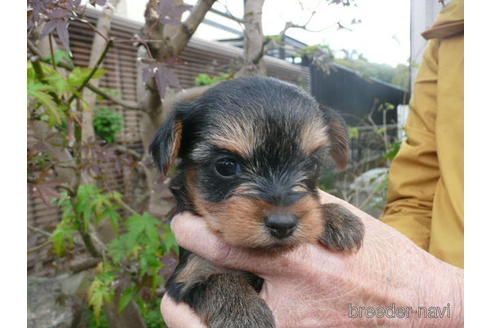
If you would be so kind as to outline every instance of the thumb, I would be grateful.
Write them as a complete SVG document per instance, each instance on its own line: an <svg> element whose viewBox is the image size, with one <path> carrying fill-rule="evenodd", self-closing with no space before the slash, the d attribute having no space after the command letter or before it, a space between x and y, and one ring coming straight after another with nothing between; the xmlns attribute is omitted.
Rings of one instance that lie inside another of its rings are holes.
<svg viewBox="0 0 492 328"><path fill-rule="evenodd" d="M203 219L188 212L184 212L175 216L172 220L171 227L176 237L177 243L182 247L202 257L222 266L254 273L262 277L280 273L292 262L290 252L279 254L266 253L243 248L236 247L226 243L215 234L211 232Z"/></svg>

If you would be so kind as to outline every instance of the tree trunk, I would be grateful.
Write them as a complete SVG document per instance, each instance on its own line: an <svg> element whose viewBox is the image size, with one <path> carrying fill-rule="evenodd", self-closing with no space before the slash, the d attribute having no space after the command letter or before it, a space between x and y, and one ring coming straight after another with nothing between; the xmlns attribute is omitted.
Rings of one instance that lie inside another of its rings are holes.
<svg viewBox="0 0 492 328"><path fill-rule="evenodd" d="M97 64L103 54L108 42L114 12L120 0L108 0L99 17L96 28L99 33L94 33L94 37L91 50L89 62L89 67L94 68ZM88 106L82 111L82 134L82 144L96 140L93 125L93 119L96 105L97 95L87 88L84 88L82 96ZM82 183L86 184L93 183L93 179L89 176L87 172L82 172ZM99 85L99 80L92 80L92 84L97 88ZM90 156L87 154L81 154L84 156L84 160L91 160L86 156Z"/></svg>
<svg viewBox="0 0 492 328"><path fill-rule="evenodd" d="M199 95L209 88L194 88L176 93L172 90L168 90L165 97L162 101L153 81L144 83L142 78L145 65L141 60L149 57L145 47L140 47L138 52L137 69L137 96L140 107L145 108L140 121L140 133L145 153L142 161L149 190L148 210L152 215L162 218L171 208L173 204L162 199L166 192L163 188L157 188L162 182L161 174L153 166L149 165L152 161L148 149L154 135L171 110L175 102L188 100ZM160 24L156 8L148 5L145 12L146 23L143 29L145 39L159 39L159 42L149 44L151 55L157 61L179 56L185 47L210 8L216 0L198 0L186 20L178 25ZM183 0L175 0L175 5L183 5Z"/></svg>
<svg viewBox="0 0 492 328"><path fill-rule="evenodd" d="M265 0L244 0L244 20L245 24L244 39L244 50L243 65L239 72L234 76L239 77L259 75L266 75L266 69L263 56L264 37L262 27L262 8Z"/></svg>

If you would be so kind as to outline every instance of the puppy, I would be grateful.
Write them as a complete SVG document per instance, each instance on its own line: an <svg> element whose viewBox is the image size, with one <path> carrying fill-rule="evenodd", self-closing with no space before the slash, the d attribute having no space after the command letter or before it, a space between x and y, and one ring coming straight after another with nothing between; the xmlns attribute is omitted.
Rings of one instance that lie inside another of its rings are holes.
<svg viewBox="0 0 492 328"><path fill-rule="evenodd" d="M188 211L203 217L211 230L232 245L272 253L287 250L303 243L321 243L335 251L355 251L361 246L364 230L360 219L339 205L331 204L320 205L317 184L321 167L326 164L330 154L339 168L345 168L348 160L348 136L343 120L333 111L321 108L314 99L300 88L273 78L252 77L225 81L212 88L196 101L177 104L167 120L157 132L150 149L156 164L165 173L177 162L178 173L172 180L170 187L177 201L177 212ZM174 301L187 303L201 318L208 327L234 328L239 327L270 328L276 326L271 311L258 294L263 281L252 274L220 267L184 249L180 249L179 265L166 284L167 293Z"/></svg>

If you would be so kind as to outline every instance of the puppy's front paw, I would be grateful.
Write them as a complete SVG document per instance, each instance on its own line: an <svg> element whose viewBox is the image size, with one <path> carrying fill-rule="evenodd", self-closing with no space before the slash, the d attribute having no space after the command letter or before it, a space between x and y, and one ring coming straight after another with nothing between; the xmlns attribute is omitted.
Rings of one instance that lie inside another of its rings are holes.
<svg viewBox="0 0 492 328"><path fill-rule="evenodd" d="M200 299L197 305L197 312L206 324L208 328L236 328L240 327L255 328L275 328L275 324L273 314L263 299L257 293L250 284L250 278L251 274L246 274L242 272L219 274L210 276L202 286L202 292L196 290L195 298Z"/></svg>
<svg viewBox="0 0 492 328"><path fill-rule="evenodd" d="M248 304L246 312L242 304L235 304L231 304L231 309L228 311L221 311L220 313L216 313L208 322L208 328L235 328L239 327L258 328L275 328L274 318L270 310L262 300L258 296L258 299ZM238 306L234 308L234 305Z"/></svg>
<svg viewBox="0 0 492 328"><path fill-rule="evenodd" d="M325 224L324 231L319 241L329 248L336 251L356 251L361 247L364 235L364 226L360 218L355 215L347 209L340 205L334 203L321 205L324 212Z"/></svg>

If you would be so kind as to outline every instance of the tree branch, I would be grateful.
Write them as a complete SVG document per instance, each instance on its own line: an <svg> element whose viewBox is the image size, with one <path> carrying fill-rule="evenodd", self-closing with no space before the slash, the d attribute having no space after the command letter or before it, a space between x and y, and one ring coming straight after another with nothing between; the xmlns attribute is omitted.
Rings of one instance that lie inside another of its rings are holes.
<svg viewBox="0 0 492 328"><path fill-rule="evenodd" d="M78 231L86 248L90 254L93 258L101 258L101 255L96 248L92 240L92 239L91 235L87 232L83 231L83 227L82 229L79 229Z"/></svg>
<svg viewBox="0 0 492 328"><path fill-rule="evenodd" d="M30 230L34 232L36 232L48 237L51 237L51 234L48 232L39 228L29 225L27 225L28 230Z"/></svg>
<svg viewBox="0 0 492 328"><path fill-rule="evenodd" d="M102 53L97 62L92 69L90 73L84 80L77 90L79 93L85 88L100 66L105 58L109 50L112 45L112 41L110 39L106 44L106 45ZM68 101L68 107L69 107L72 101L76 98L76 94L73 94Z"/></svg>
<svg viewBox="0 0 492 328"><path fill-rule="evenodd" d="M142 155L137 152L128 148L119 145L115 147L116 151L117 151L123 154L127 154L135 158L136 159L141 159Z"/></svg>
<svg viewBox="0 0 492 328"><path fill-rule="evenodd" d="M186 20L182 23L176 34L172 36L173 54L175 56L179 54L186 46L189 40L199 25L203 20L206 14L215 2L217 0L199 0L197 4L193 8L190 14Z"/></svg>
<svg viewBox="0 0 492 328"><path fill-rule="evenodd" d="M45 247L51 244L51 240L48 240L43 243L31 248L27 249L27 254L32 253L44 248Z"/></svg>
<svg viewBox="0 0 492 328"><path fill-rule="evenodd" d="M70 267L71 272L74 273L78 273L86 270L91 269L97 266L100 262L100 260L92 258L90 258L80 262L71 264Z"/></svg>
<svg viewBox="0 0 492 328"><path fill-rule="evenodd" d="M140 213L135 210L131 207L125 202L122 200L118 202L124 209L133 215L140 215Z"/></svg>
<svg viewBox="0 0 492 328"><path fill-rule="evenodd" d="M210 12L214 13L221 16L232 20L238 23L242 28L242 24L244 24L244 20L237 17L232 14L228 8L226 4L218 2L224 6L225 12L220 11L213 8L210 9Z"/></svg>
<svg viewBox="0 0 492 328"><path fill-rule="evenodd" d="M142 108L135 103L130 103L123 100L101 89L96 87L90 83L89 84L88 82L87 87L89 89L100 96L108 100L129 110L143 110Z"/></svg>
<svg viewBox="0 0 492 328"><path fill-rule="evenodd" d="M53 35L51 34L47 37L49 37L50 55L51 53L52 66L55 71L56 71L55 57L54 56L53 43L52 38L53 40Z"/></svg>
<svg viewBox="0 0 492 328"><path fill-rule="evenodd" d="M289 21L285 23L284 27L280 33L278 35L282 43L283 42L284 42L287 30L291 28L302 29L306 30L307 31L314 32L316 31L309 30L307 27L315 15L321 2L320 0L316 6L314 10L311 12L310 16L303 25L295 24ZM262 52L264 52L264 48L270 43L272 39L270 38L266 38L263 43L262 48ZM304 8L301 1L297 1L300 6L302 11Z"/></svg>
<svg viewBox="0 0 492 328"><path fill-rule="evenodd" d="M58 160L59 162L66 163L71 166L76 166L75 161L72 155L67 148L55 146L52 144L62 144L61 136L55 135L53 142L45 143L43 151L45 153L49 156ZM30 122L30 127L34 133L35 138L41 141L45 140L51 134L51 130L46 122L37 120ZM55 165L54 167L57 174L59 178L73 189L75 183L74 178L75 176L72 168L69 168Z"/></svg>

